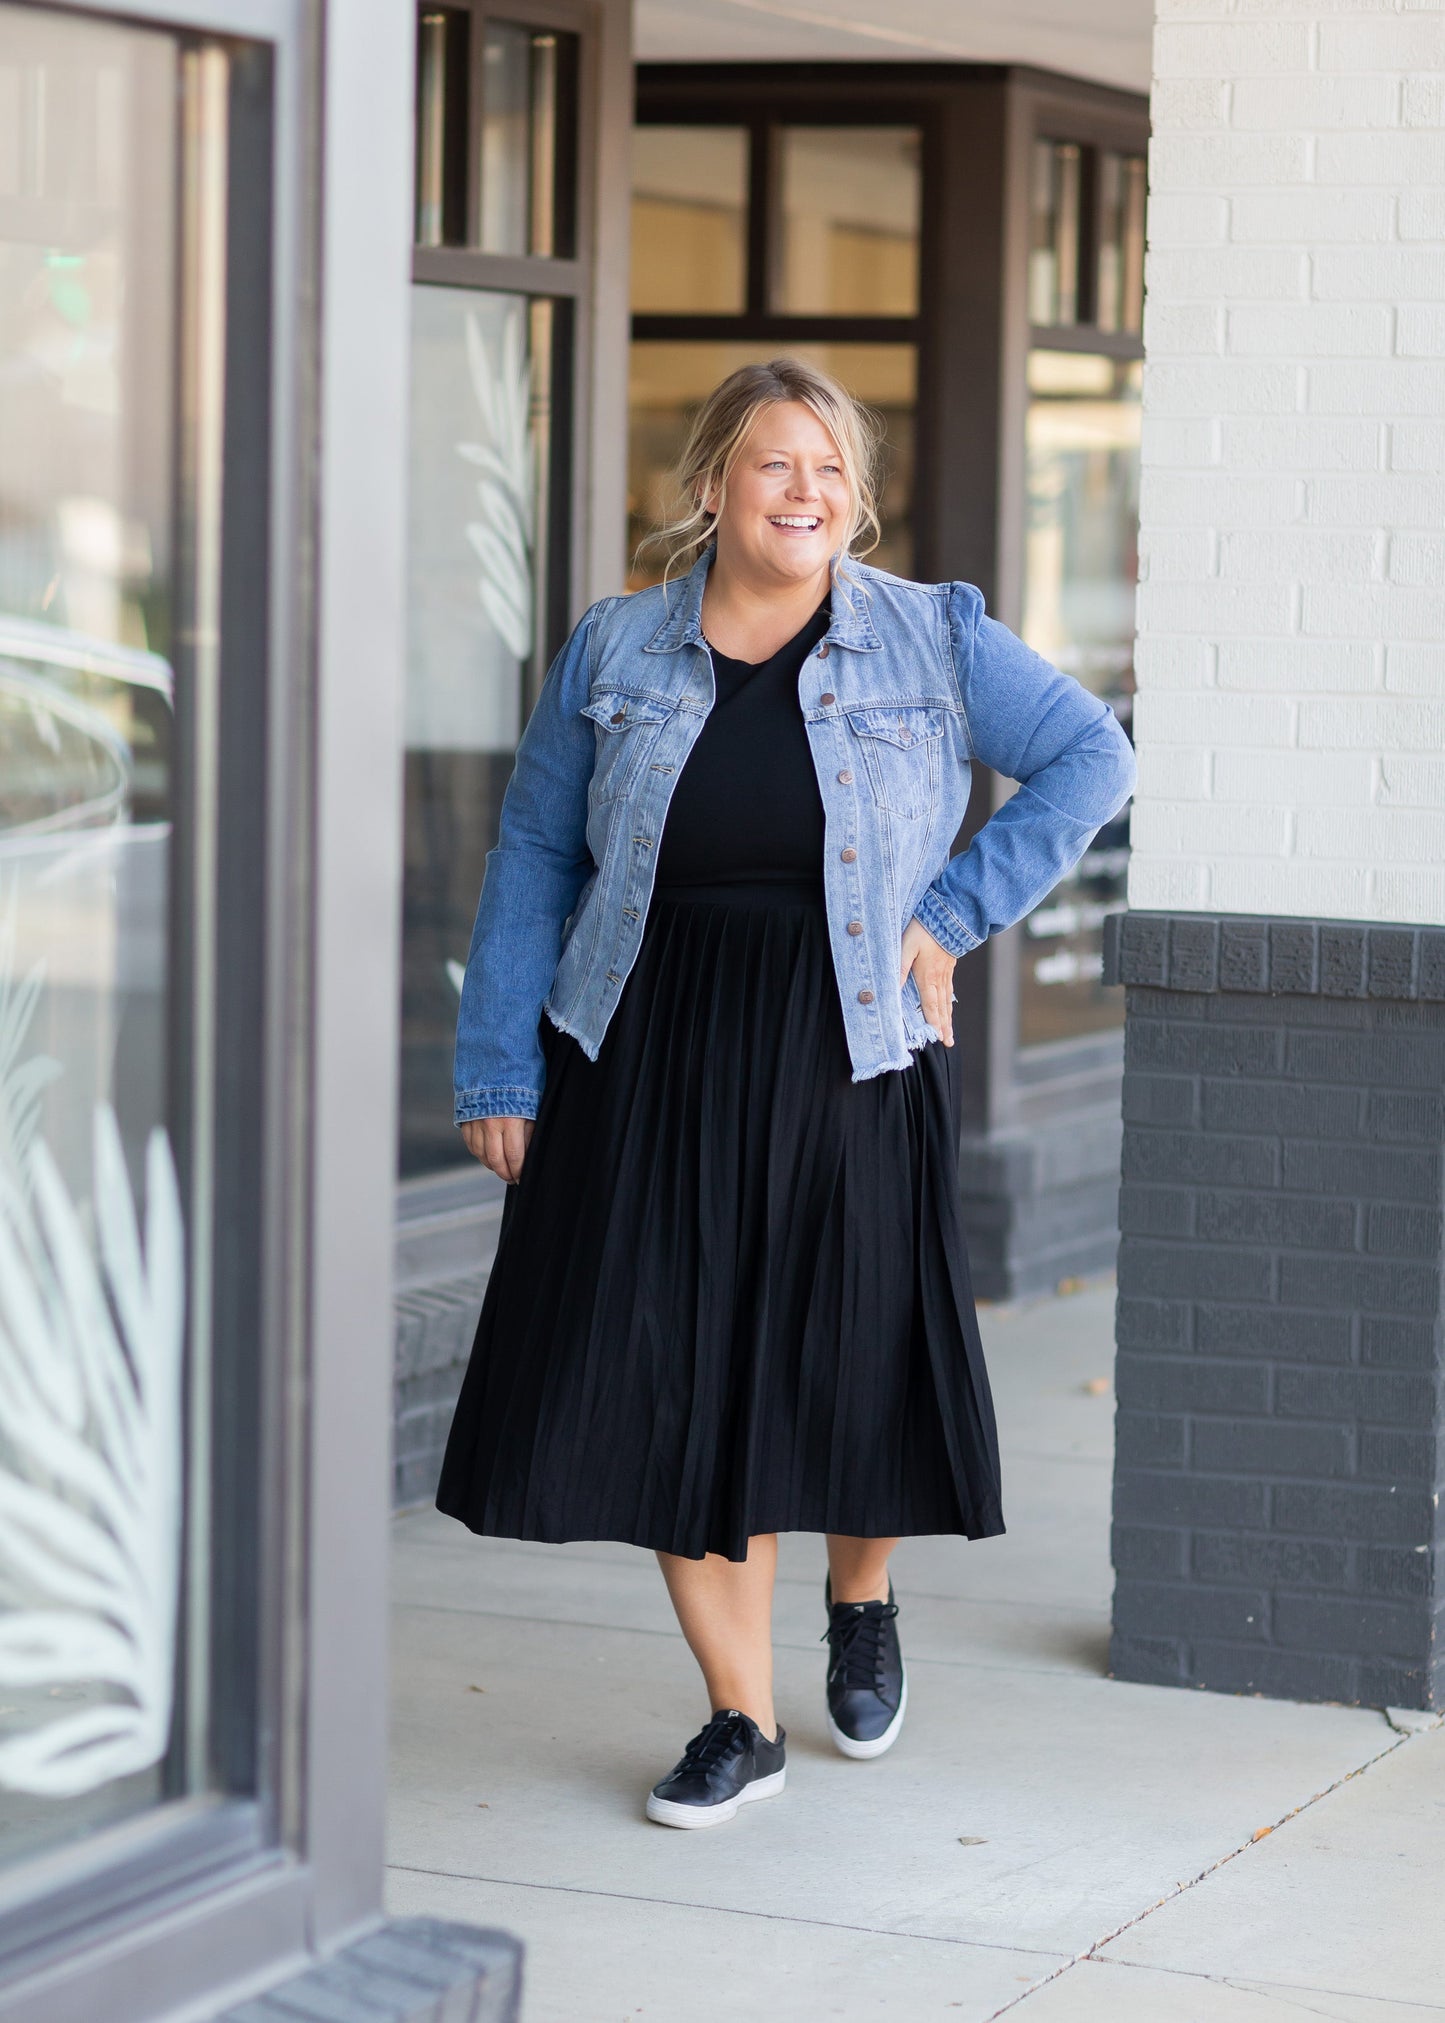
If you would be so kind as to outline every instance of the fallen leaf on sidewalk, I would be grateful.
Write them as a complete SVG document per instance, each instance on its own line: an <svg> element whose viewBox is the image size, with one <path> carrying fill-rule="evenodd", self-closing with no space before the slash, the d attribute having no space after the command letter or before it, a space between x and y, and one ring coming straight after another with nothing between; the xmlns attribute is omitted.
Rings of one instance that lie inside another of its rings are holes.
<svg viewBox="0 0 1445 2023"><path fill-rule="evenodd" d="M1085 1381L1080 1388L1088 1395L1104 1395L1110 1390L1110 1380L1105 1377L1097 1377Z"/></svg>
<svg viewBox="0 0 1445 2023"><path fill-rule="evenodd" d="M959 1844L968 1846L988 1844L985 1837L963 1835L965 1836L959 1836Z"/></svg>
<svg viewBox="0 0 1445 2023"><path fill-rule="evenodd" d="M1251 1837L1251 1842L1256 1842L1270 1834L1274 1830L1270 1825L1259 1829L1254 1832Z"/></svg>

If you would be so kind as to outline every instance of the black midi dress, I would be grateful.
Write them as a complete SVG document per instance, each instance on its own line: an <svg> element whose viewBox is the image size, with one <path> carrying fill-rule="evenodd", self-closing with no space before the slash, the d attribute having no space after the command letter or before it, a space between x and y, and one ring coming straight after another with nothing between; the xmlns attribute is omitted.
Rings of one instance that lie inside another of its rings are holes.
<svg viewBox="0 0 1445 2023"><path fill-rule="evenodd" d="M657 852L656 881L641 946L594 1061L542 1014L545 1086L519 1181L506 1189L498 1246L442 1467L436 1505L480 1534L557 1542L605 1538L699 1559L707 1551L742 1560L751 1535L794 1530L865 1536L1002 1533L997 1439L959 1214L956 1051L930 1043L903 1069L853 1083L824 902L822 805L798 698L799 669L828 626L828 604L767 663L742 663L713 651L717 698L677 780Z"/></svg>

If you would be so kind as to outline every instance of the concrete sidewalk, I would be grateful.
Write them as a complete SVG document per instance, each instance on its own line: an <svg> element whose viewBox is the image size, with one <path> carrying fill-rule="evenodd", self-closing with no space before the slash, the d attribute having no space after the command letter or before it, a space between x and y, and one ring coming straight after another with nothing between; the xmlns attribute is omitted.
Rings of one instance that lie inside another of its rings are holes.
<svg viewBox="0 0 1445 2023"><path fill-rule="evenodd" d="M612 1545L544 1547L475 1539L433 1511L396 1520L391 1908L504 1925L527 1943L525 2023L813 2023L823 2018L977 2022L1008 2012L1024 2023L1297 2023L1302 2017L1383 2023L1445 2020L1445 1732L1431 1719L1120 1684L1104 1677L1111 1584L1108 1550L1112 1391L1112 1288L1094 1287L1073 1296L981 1315L1004 1448L1005 1539L905 1541L894 1562L911 1696L905 1737L886 1758L854 1764L833 1752L823 1723L822 1541L785 1539L776 1610L779 1715L789 1732L788 1792L708 1834L673 1833L645 1822L641 1802L707 1712L650 1554Z"/></svg>

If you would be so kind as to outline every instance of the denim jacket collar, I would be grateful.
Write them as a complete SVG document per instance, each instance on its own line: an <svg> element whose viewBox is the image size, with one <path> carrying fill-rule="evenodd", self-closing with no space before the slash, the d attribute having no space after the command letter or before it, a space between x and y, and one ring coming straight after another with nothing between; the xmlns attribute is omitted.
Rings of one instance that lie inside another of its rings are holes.
<svg viewBox="0 0 1445 2023"><path fill-rule="evenodd" d="M707 573L716 554L715 545L711 544L703 550L687 576L677 587L677 594L662 625L642 649L656 654L703 642L700 615ZM833 610L826 638L829 644L865 651L879 650L882 643L868 618L865 593L856 576L852 584L838 579L839 556L832 558Z"/></svg>

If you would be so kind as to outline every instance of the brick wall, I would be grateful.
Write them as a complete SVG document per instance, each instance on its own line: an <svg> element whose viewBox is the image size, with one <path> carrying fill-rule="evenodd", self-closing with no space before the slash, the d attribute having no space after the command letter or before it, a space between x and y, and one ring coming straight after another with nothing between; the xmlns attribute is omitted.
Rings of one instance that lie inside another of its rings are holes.
<svg viewBox="0 0 1445 2023"><path fill-rule="evenodd" d="M1445 933L1131 915L1116 934L1111 973L1129 984L1118 1317L1114 1671L1139 1680L1403 1706L1438 1705L1444 1681L1438 1644L1442 1582L1440 1381L1445 1034Z"/></svg>
<svg viewBox="0 0 1445 2023"><path fill-rule="evenodd" d="M1445 17L1439 7L1260 0L1158 0L1151 155L1137 708L1140 780L1133 816L1132 907L1419 922L1445 920L1445 223Z"/></svg>

